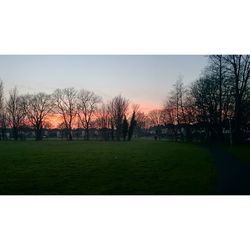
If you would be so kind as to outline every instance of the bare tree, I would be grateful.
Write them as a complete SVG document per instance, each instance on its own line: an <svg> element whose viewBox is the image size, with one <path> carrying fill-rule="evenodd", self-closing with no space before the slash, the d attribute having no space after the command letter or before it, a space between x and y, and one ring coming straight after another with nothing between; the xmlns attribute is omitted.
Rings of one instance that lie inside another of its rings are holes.
<svg viewBox="0 0 250 250"><path fill-rule="evenodd" d="M0 111L2 114L4 107L4 88L2 80L0 83Z"/></svg>
<svg viewBox="0 0 250 250"><path fill-rule="evenodd" d="M175 109L171 102L167 99L163 105L162 110L162 119L164 124L170 124L174 125L176 120L175 117Z"/></svg>
<svg viewBox="0 0 250 250"><path fill-rule="evenodd" d="M157 126L162 125L164 124L163 119L163 113L162 109L153 109L155 110L151 110L148 114L148 118L150 123L150 126Z"/></svg>
<svg viewBox="0 0 250 250"><path fill-rule="evenodd" d="M24 124L25 117L26 113L25 114L26 106L25 97L18 95L18 92L16 87L9 92L9 98L6 105L7 114L10 125L12 128L14 140L18 140L20 129Z"/></svg>
<svg viewBox="0 0 250 250"><path fill-rule="evenodd" d="M235 136L237 140L240 140L242 136L242 122L243 108L243 104L246 100L247 95L247 91L249 87L250 81L250 56L248 55L227 55L229 56L224 56L224 59L228 66L227 69L228 70L233 82L233 93L235 104L234 114L235 122Z"/></svg>
<svg viewBox="0 0 250 250"><path fill-rule="evenodd" d="M218 84L215 82L213 80L209 75L205 75L199 79L194 83L193 84L191 88L191 93L195 100L195 104L198 112L197 115L197 121L204 126L206 133L206 137L207 139L214 138L217 132L217 128L219 104L219 99L217 94Z"/></svg>
<svg viewBox="0 0 250 250"><path fill-rule="evenodd" d="M115 114L113 100L112 100L108 102L107 105L107 112L109 115L110 128L111 134L110 132L111 139L113 142L115 135Z"/></svg>
<svg viewBox="0 0 250 250"><path fill-rule="evenodd" d="M206 70L210 74L211 78L217 86L216 91L216 97L218 100L218 110L217 115L218 113L217 124L217 130L218 138L221 140L223 137L223 120L227 115L228 106L230 101L230 96L228 95L230 91L229 86L230 88L230 84L227 69L227 64L223 55L210 55L209 58L209 65Z"/></svg>
<svg viewBox="0 0 250 250"><path fill-rule="evenodd" d="M110 139L111 121L112 119L111 114L109 111L109 103L105 104L106 103L102 103L101 107L98 110L96 114L96 116L97 116L95 121L96 127L100 129L101 131L102 137L104 140L108 140Z"/></svg>
<svg viewBox="0 0 250 250"><path fill-rule="evenodd" d="M119 141L121 137L122 133L122 125L124 116L125 116L128 109L129 103L129 101L125 98L120 95L113 98L109 105L109 111L111 115L111 130L115 131L114 130L115 127L116 131L116 139Z"/></svg>
<svg viewBox="0 0 250 250"><path fill-rule="evenodd" d="M183 81L181 76L180 75L173 87L169 93L169 95L163 106L163 111L162 109L164 123L172 128L173 133L176 141L177 141L178 137L180 134L183 141L184 139L183 125L187 129L185 130L187 134L188 129L189 131L189 126L187 126L191 123L192 111L193 111L189 96L188 88L184 85Z"/></svg>
<svg viewBox="0 0 250 250"><path fill-rule="evenodd" d="M108 108L106 104L104 103L102 103L101 107L98 108L96 116L97 116L95 121L96 125L96 127L101 129L104 128L109 128L110 123L109 121L109 117Z"/></svg>
<svg viewBox="0 0 250 250"><path fill-rule="evenodd" d="M97 110L98 106L98 105L101 101L101 97L100 97L93 92L83 89L78 93L78 100L77 104L78 116L83 128L85 128L86 135L86 139L89 140L89 128L93 118Z"/></svg>
<svg viewBox="0 0 250 250"><path fill-rule="evenodd" d="M54 112L60 115L62 118L64 126L67 132L67 137L69 140L73 140L72 133L73 122L77 114L77 91L73 88L66 88L64 89L57 89L53 94L53 100L55 105Z"/></svg>
<svg viewBox="0 0 250 250"><path fill-rule="evenodd" d="M6 139L6 125L7 127L6 120L6 110L4 100L4 88L2 80L0 83L0 130L1 128L0 141L2 138L2 140Z"/></svg>
<svg viewBox="0 0 250 250"><path fill-rule="evenodd" d="M194 98L191 94L191 90L189 86L189 89L187 89L185 101L185 112L186 120L187 124L193 125L191 124L197 123L197 111L195 103L195 99Z"/></svg>
<svg viewBox="0 0 250 250"><path fill-rule="evenodd" d="M137 129L145 129L149 127L149 120L147 115L143 112L139 111L136 116L137 118L137 123L136 125Z"/></svg>
<svg viewBox="0 0 250 250"><path fill-rule="evenodd" d="M182 78L183 77L179 77L175 84L174 83L173 88L170 92L167 105L168 107L172 107L172 111L174 111L175 112L174 117L175 122L178 126L179 125L182 123L187 123L186 116L186 111L185 102L187 90L183 83Z"/></svg>
<svg viewBox="0 0 250 250"><path fill-rule="evenodd" d="M43 93L37 93L39 94L30 95L26 95L25 98L27 103L26 108L26 110L27 118L34 128L36 137L36 140L42 140L43 136L42 135L44 126L45 126L48 115L52 109L51 95L50 95Z"/></svg>

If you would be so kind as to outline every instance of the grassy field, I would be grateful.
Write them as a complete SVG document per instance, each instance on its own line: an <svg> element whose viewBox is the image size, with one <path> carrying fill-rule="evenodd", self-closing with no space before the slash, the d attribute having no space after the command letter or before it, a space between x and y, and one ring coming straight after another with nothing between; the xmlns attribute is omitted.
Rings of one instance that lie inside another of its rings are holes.
<svg viewBox="0 0 250 250"><path fill-rule="evenodd" d="M243 162L248 163L250 163L250 145L232 145L234 146L230 147L229 146L225 148L226 150L226 151L235 156L235 157Z"/></svg>
<svg viewBox="0 0 250 250"><path fill-rule="evenodd" d="M11 141L7 142L0 142L0 194L204 194L208 193L214 181L215 175L215 169L212 158L208 149L197 145L177 143L162 141L141 140L143 141L119 142L49 141L37 142L33 141L15 142Z"/></svg>

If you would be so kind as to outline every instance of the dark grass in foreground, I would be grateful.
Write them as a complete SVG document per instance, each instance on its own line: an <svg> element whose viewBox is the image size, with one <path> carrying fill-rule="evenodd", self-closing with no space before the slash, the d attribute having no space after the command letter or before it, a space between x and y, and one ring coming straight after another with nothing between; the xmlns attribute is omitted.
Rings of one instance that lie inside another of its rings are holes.
<svg viewBox="0 0 250 250"><path fill-rule="evenodd" d="M0 157L1 161L0 174L0 194L205 194L209 193L215 178L215 170L212 158L208 149L197 145L176 143L163 141L159 141L141 140L143 141L121 142L93 142L75 141L71 142L63 141L49 141L37 142L33 141L19 142L0 142Z"/></svg>
<svg viewBox="0 0 250 250"><path fill-rule="evenodd" d="M248 164L250 164L250 146L249 144L247 145L235 145L226 147L225 150L231 154L239 160Z"/></svg>

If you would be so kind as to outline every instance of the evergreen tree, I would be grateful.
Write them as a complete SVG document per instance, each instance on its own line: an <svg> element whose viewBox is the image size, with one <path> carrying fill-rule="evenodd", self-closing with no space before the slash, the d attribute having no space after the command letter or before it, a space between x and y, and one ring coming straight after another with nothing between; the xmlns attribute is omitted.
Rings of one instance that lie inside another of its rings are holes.
<svg viewBox="0 0 250 250"><path fill-rule="evenodd" d="M126 116L124 116L123 123L122 127L123 139L125 142L128 132L128 125L129 127L128 122Z"/></svg>
<svg viewBox="0 0 250 250"><path fill-rule="evenodd" d="M135 110L132 115L131 122L130 120L130 125L128 131L128 140L130 141L133 135L134 129L136 125L135 114Z"/></svg>

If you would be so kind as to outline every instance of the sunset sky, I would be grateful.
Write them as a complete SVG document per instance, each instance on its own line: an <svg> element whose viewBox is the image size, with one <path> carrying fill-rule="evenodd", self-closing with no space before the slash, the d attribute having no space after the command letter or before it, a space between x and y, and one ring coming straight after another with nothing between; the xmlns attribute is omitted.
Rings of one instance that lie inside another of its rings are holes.
<svg viewBox="0 0 250 250"><path fill-rule="evenodd" d="M204 56L168 56L148 55L144 56L114 55L64 55L60 56L56 55L24 55L2 55L0 58L0 79L4 82L6 91L7 92L16 85L21 93L35 93L41 91L51 93L57 88L74 87L78 89L84 88L93 91L103 97L104 100L108 100L118 94L122 94L132 102L140 104L141 108L145 111L151 109L160 107L167 95L169 90L181 74L185 84L189 84L197 78L205 66L208 58Z"/></svg>

